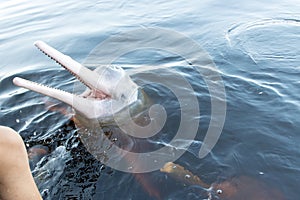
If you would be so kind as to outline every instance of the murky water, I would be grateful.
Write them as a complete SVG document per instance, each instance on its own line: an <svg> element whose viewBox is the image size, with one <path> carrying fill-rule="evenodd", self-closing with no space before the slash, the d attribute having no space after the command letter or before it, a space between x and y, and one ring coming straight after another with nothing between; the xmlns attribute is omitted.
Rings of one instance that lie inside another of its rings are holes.
<svg viewBox="0 0 300 200"><path fill-rule="evenodd" d="M246 175L265 182L283 193L287 199L299 199L298 185L300 178L300 121L299 90L300 58L300 4L296 1L209 1L142 1L95 1L81 2L63 1L35 2L21 0L0 2L0 59L1 75L0 96L0 124L10 126L19 132L28 146L39 144L47 145L52 152L32 170L44 199L154 199L149 193L157 193L164 199L204 199L205 195L200 188L193 186L185 186L157 170L138 178L131 174L118 171L104 165L87 152L68 116L61 114L61 110L71 113L71 109L59 102L14 86L12 82L13 77L18 76L72 92L76 80L59 66L36 49L32 43L37 40L43 40L80 62L84 62L92 49L110 36L141 28L156 27L165 28L182 33L197 42L203 49L209 53L219 70L225 86L227 107L225 124L218 142L209 155L202 159L197 158L197 152L206 133L211 117L211 104L208 88L203 78L179 56L161 51L140 50L121 57L116 63L129 70L133 68L172 66L175 71L189 81L199 102L200 114L192 117L200 118L200 124L194 144L185 154L176 161L209 183L224 178L239 175ZM164 105L170 119L157 139L161 142L168 142L173 137L180 122L180 109L175 95L167 88L159 84L151 83L146 86L145 90L153 101ZM169 75L162 68L155 71L146 71L142 74L133 74L133 78L137 83L147 82L147 75L156 76L163 80L168 80ZM131 44L125 40L115 44L120 46ZM151 184L143 187L141 179L146 180ZM180 41L171 45L180 48Z"/></svg>

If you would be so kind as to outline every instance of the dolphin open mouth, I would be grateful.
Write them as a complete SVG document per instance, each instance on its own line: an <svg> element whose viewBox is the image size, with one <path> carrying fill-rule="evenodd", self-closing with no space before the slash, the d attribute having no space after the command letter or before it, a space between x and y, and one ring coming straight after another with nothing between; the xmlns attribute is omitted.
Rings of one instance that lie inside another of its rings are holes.
<svg viewBox="0 0 300 200"><path fill-rule="evenodd" d="M41 41L38 41L34 43L36 47L67 70L87 87L86 91L79 95L74 94L30 81L16 76L13 80L14 84L59 100L73 107L78 112L89 118L96 118L109 116L121 109L122 107L130 104L137 100L137 91L138 87L125 72L122 68L113 66L105 67L100 67L93 71L85 67L68 56L62 53ZM112 111L112 102L114 104L114 108Z"/></svg>

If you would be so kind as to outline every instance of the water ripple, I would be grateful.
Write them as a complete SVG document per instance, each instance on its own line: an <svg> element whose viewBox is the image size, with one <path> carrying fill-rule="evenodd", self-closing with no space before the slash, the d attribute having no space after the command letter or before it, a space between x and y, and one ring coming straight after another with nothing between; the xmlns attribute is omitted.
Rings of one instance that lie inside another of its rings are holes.
<svg viewBox="0 0 300 200"><path fill-rule="evenodd" d="M295 62L299 61L299 54L300 56L299 48L300 20L295 18L286 18L280 19L267 19L249 22L235 25L230 28L227 32L225 36L230 46L240 49L252 58L255 62L262 61L266 59L275 60L278 62L284 62L286 61Z"/></svg>

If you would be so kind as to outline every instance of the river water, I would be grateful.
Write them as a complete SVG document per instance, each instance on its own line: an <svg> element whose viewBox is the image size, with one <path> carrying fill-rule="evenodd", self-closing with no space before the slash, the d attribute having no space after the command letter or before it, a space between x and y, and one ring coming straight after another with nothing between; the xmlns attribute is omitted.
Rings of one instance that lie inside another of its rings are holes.
<svg viewBox="0 0 300 200"><path fill-rule="evenodd" d="M265 182L283 193L286 199L299 199L298 185L300 181L300 80L300 2L295 0L251 1L218 1L214 0L194 1L164 1L160 0L144 1L47 1L5 0L0 3L0 79L0 124L12 127L20 133L28 147L38 144L50 147L50 152L32 171L44 199L155 199L155 192L163 199L202 199L206 198L201 189L184 185L157 170L139 178L135 175L119 171L98 161L88 152L80 141L78 134L67 113L73 112L66 105L49 98L17 87L12 84L13 77L18 76L72 92L76 80L67 72L35 48L33 44L36 40L42 40L81 63L96 65L114 49L129 47L127 53L114 62L130 71L133 78L137 83L145 82L149 74L157 80L168 81L172 75L164 72L165 67L171 68L186 79L194 90L191 94L198 99L200 112L197 116L190 116L191 119L201 119L194 140L194 145L175 162L180 164L209 183L228 177L242 175L250 176ZM181 40L168 42L169 37L154 37L148 27L180 34L199 45L213 60L224 85L226 97L226 112L224 125L217 143L209 154L203 158L199 158L197 153L208 129L212 114L210 92L205 77L183 61L182 55L176 55L163 49L128 51L137 48L129 45L142 43L145 38L153 38L151 44L165 44L182 52L189 52L192 47L183 45ZM145 90L150 98L164 106L167 112L169 121L163 129L159 141L167 143L173 137L180 122L180 109L176 97L164 84L159 84L149 83ZM107 39L134 30L147 30L134 39L124 37L100 51L105 53L91 62L87 58L96 46ZM182 89L182 85L172 79L172 84ZM146 180L151 184L145 186L140 179ZM133 72L143 69L143 73L137 74ZM184 108L193 109L190 104ZM155 70L148 70L153 67L160 68Z"/></svg>

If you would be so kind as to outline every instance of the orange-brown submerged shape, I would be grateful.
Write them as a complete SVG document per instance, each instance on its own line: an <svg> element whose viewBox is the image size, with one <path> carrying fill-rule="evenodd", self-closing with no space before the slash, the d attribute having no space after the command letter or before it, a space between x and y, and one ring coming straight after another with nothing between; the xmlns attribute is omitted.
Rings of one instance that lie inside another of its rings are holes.
<svg viewBox="0 0 300 200"><path fill-rule="evenodd" d="M209 188L209 185L205 183L197 176L193 174L189 171L185 169L181 166L177 164L171 163L173 162L168 162L159 170L162 172L164 172L168 174L175 179L176 179L188 185L199 185L204 188Z"/></svg>

